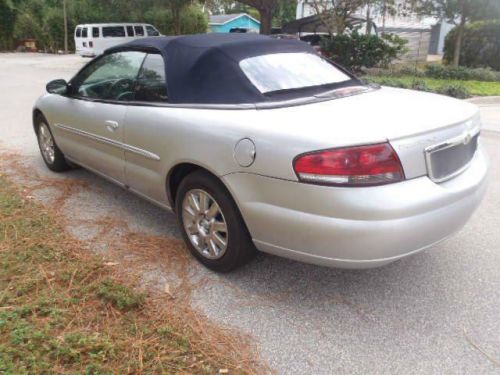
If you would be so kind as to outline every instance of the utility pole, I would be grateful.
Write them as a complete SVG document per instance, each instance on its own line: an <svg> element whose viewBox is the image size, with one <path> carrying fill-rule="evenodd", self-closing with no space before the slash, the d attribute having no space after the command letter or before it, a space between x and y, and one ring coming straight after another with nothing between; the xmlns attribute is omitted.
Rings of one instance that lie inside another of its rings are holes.
<svg viewBox="0 0 500 375"><path fill-rule="evenodd" d="M63 7L64 27L64 53L67 54L68 54L68 26L67 13L66 0L63 0Z"/></svg>

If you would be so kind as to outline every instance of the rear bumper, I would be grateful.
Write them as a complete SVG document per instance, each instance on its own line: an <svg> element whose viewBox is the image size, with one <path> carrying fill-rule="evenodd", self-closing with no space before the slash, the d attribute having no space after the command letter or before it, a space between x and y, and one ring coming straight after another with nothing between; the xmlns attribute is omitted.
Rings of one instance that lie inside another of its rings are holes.
<svg viewBox="0 0 500 375"><path fill-rule="evenodd" d="M436 184L427 177L421 177L395 184L377 187L357 188L338 188L312 185L243 173L232 174L224 177L226 183L237 202L256 246L259 250L292 259L327 266L350 268L366 268L380 266L417 252L445 239L463 227L482 200L487 184L488 160L480 148L468 169L458 176L444 183Z"/></svg>
<svg viewBox="0 0 500 375"><path fill-rule="evenodd" d="M95 57L96 55L96 53L91 50L87 50L82 48L76 48L76 54L80 55L82 57Z"/></svg>

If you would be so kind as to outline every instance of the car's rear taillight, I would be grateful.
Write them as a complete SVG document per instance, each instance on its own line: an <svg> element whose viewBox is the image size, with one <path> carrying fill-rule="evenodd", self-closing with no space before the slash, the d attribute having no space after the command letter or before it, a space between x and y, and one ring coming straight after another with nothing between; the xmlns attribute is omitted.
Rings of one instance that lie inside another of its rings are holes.
<svg viewBox="0 0 500 375"><path fill-rule="evenodd" d="M344 186L367 186L382 185L401 181L405 179L404 172L400 161L396 153L388 142L379 144L324 150L303 154L296 157L293 164L296 173L300 181L304 182L327 185Z"/></svg>
<svg viewBox="0 0 500 375"><path fill-rule="evenodd" d="M93 41L89 41L89 47L92 48L93 48Z"/></svg>

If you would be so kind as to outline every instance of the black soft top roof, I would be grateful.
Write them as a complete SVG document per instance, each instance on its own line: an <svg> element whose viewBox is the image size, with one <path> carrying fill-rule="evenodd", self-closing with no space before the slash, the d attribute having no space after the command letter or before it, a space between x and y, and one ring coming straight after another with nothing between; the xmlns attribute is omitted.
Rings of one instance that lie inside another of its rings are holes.
<svg viewBox="0 0 500 375"><path fill-rule="evenodd" d="M247 78L239 66L240 61L250 57L274 53L283 53L302 52L316 54L315 50L304 42L292 40L280 40L256 34L230 34L214 33L209 34L169 37L154 37L135 40L106 50L105 54L126 50L139 50L160 53L165 60L169 102L177 104L239 104L258 103L276 100L260 93L257 89ZM297 92L292 92L279 99L284 100L297 98Z"/></svg>

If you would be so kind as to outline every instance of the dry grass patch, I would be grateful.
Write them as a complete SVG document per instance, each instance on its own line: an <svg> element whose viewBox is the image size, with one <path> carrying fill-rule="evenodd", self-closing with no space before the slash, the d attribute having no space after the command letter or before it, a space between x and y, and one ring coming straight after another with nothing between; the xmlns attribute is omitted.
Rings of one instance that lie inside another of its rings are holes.
<svg viewBox="0 0 500 375"><path fill-rule="evenodd" d="M139 281L131 276L132 266L102 259L84 250L85 244L72 238L63 230L63 226L56 213L37 205L0 175L0 373L13 374L114 374L205 373L263 373L269 371L257 363L254 352L246 339L233 332L209 323L189 306L187 292L182 294L171 291L162 296L147 293L139 287ZM178 242L166 244L165 239L131 234L126 237L125 247L113 251L124 253L129 246L146 250L154 247L157 251L143 251L151 257L165 257L165 244L173 249L168 251L170 264L182 271L184 259ZM189 289L187 278L181 278L184 292ZM64 188L62 196L69 193Z"/></svg>

